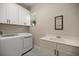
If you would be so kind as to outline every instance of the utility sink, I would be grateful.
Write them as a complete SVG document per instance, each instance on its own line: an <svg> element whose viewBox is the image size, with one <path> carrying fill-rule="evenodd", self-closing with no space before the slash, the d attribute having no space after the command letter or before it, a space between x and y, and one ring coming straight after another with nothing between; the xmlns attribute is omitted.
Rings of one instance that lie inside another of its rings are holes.
<svg viewBox="0 0 79 59"><path fill-rule="evenodd" d="M62 37L60 36L56 36L56 38L60 39Z"/></svg>
<svg viewBox="0 0 79 59"><path fill-rule="evenodd" d="M61 39L63 37L59 36L46 36L47 38L52 40L53 39Z"/></svg>

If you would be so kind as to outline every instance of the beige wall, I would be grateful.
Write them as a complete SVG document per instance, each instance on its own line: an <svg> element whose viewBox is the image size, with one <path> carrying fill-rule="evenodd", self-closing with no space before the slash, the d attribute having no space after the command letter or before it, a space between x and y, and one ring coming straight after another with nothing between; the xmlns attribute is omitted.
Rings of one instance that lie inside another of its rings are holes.
<svg viewBox="0 0 79 59"><path fill-rule="evenodd" d="M3 31L3 33L16 33L25 32L29 32L29 27L20 26L16 25L10 25L4 24L0 24L0 31Z"/></svg>
<svg viewBox="0 0 79 59"><path fill-rule="evenodd" d="M34 26L30 27L30 31L33 35L34 43L37 45L41 44L39 42L40 37L42 37L46 35L47 34L51 34L63 36L79 36L79 4L37 4L37 5L32 7L31 10L32 14L35 15L36 15L36 22L37 22L36 26ZM54 29L54 17L59 15L64 15L64 30L60 30L56 31Z"/></svg>

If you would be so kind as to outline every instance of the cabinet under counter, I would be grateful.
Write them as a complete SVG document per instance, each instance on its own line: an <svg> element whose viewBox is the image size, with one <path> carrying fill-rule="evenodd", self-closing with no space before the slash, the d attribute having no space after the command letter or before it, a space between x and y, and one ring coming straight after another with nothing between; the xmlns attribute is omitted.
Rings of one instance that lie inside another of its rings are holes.
<svg viewBox="0 0 79 59"><path fill-rule="evenodd" d="M45 51L46 54L47 51L47 54L49 49L50 51L52 52L49 52L53 55L62 56L79 56L79 45L78 41L79 43L78 37L69 37L57 38L54 36L55 37L51 36L48 36L40 38L40 46L42 51L42 48L45 49L43 48L48 49L48 50ZM44 44L41 43L46 43ZM49 48L49 47L50 47L51 48ZM52 48L52 51L51 50ZM53 52L54 50L54 53ZM44 52L43 52L43 53L44 53ZM53 54L52 54L52 53L53 53Z"/></svg>

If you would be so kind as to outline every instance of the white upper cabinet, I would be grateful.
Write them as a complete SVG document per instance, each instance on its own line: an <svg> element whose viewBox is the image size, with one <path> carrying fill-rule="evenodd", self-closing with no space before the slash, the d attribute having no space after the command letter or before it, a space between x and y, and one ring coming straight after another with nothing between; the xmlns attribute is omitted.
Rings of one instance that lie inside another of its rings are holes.
<svg viewBox="0 0 79 59"><path fill-rule="evenodd" d="M12 3L8 3L7 6L7 19L8 19L10 24L18 24L18 8L17 4Z"/></svg>
<svg viewBox="0 0 79 59"><path fill-rule="evenodd" d="M22 9L24 10L23 13L23 17L24 25L26 26L30 26L30 22L31 24L30 19L30 12L26 9Z"/></svg>
<svg viewBox="0 0 79 59"><path fill-rule="evenodd" d="M31 25L30 16L30 12L26 9L20 6L19 7L19 23L20 25L29 26Z"/></svg>
<svg viewBox="0 0 79 59"><path fill-rule="evenodd" d="M31 26L31 14L28 10L27 16L26 20L27 18L26 23L27 26Z"/></svg>
<svg viewBox="0 0 79 59"><path fill-rule="evenodd" d="M30 12L26 9L14 3L0 3L0 23L13 24L19 25L30 26L31 24Z"/></svg>
<svg viewBox="0 0 79 59"><path fill-rule="evenodd" d="M27 10L23 8L23 19L22 19L24 22L25 27L27 25L27 21L28 19L27 18L28 14Z"/></svg>
<svg viewBox="0 0 79 59"><path fill-rule="evenodd" d="M24 25L23 17L24 15L23 16L24 11L23 13L23 8L20 6L18 6L19 12L19 25Z"/></svg>
<svg viewBox="0 0 79 59"><path fill-rule="evenodd" d="M6 3L0 3L0 23L7 23L7 18L6 20L7 16L7 8L6 10L7 6L6 8Z"/></svg>

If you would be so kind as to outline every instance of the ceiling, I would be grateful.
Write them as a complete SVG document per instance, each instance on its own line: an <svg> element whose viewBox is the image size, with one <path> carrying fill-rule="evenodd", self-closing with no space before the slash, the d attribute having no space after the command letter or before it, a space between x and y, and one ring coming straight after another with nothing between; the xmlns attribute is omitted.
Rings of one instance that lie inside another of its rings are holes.
<svg viewBox="0 0 79 59"><path fill-rule="evenodd" d="M20 5L25 8L29 10L32 9L30 8L36 4L33 3L17 3Z"/></svg>

